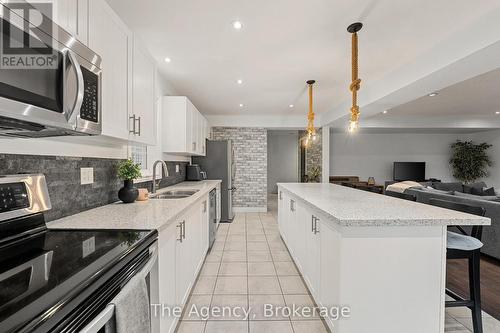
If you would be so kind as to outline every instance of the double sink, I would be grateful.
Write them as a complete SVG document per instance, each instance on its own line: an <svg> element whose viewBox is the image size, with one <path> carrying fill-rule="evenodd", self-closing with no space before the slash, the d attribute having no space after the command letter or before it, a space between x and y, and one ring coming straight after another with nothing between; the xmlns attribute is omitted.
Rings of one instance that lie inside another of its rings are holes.
<svg viewBox="0 0 500 333"><path fill-rule="evenodd" d="M193 195L199 191L200 190L170 190L168 191L167 191L151 195L149 199L180 199L187 198Z"/></svg>

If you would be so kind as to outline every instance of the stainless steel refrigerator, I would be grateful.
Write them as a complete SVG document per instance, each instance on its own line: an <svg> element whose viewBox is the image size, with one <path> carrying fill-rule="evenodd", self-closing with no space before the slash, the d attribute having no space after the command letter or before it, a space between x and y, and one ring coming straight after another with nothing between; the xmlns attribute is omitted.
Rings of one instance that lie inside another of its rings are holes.
<svg viewBox="0 0 500 333"><path fill-rule="evenodd" d="M234 151L231 140L215 141L211 140L207 140L206 145L206 156L198 156L192 157L192 163L200 166L201 170L206 172L207 179L218 180L222 180L221 189L221 222L232 222L234 216L232 204L232 195L235 190L234 183L236 168L235 169Z"/></svg>

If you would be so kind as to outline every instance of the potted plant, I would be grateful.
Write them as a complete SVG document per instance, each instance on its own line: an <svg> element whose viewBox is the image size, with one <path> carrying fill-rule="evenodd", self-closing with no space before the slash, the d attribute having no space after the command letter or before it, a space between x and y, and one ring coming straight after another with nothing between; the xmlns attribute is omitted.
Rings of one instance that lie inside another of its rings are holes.
<svg viewBox="0 0 500 333"><path fill-rule="evenodd" d="M314 166L310 168L310 171L308 175L307 174L307 178L306 182L316 182L316 183L320 182L321 171L319 167L318 166Z"/></svg>
<svg viewBox="0 0 500 333"><path fill-rule="evenodd" d="M124 186L118 191L118 196L121 201L125 203L132 203L137 199L138 195L138 189L134 187L133 181L141 176L141 169L139 164L135 164L131 159L126 159L128 160L121 161L118 166L118 177L124 181Z"/></svg>
<svg viewBox="0 0 500 333"><path fill-rule="evenodd" d="M493 164L486 151L493 146L487 143L476 144L471 141L464 141L458 140L451 145L452 151L452 155L450 159L450 163L453 170L453 176L457 179L463 181L466 185L479 179L487 176L488 172L487 168Z"/></svg>

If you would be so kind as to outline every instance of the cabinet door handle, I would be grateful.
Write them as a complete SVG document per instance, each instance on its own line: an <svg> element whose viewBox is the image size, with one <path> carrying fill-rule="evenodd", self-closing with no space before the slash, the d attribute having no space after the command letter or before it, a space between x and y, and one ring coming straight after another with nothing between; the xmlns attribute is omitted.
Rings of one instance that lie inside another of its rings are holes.
<svg viewBox="0 0 500 333"><path fill-rule="evenodd" d="M203 204L203 212L205 213L207 210L207 201L204 201Z"/></svg>
<svg viewBox="0 0 500 333"><path fill-rule="evenodd" d="M134 134L138 134L136 135L141 136L141 116L139 116L139 118L138 116L136 120L138 123L138 129L137 133Z"/></svg>
<svg viewBox="0 0 500 333"><path fill-rule="evenodd" d="M292 211L293 213L294 209L294 200L291 199L290 202L290 211Z"/></svg>
<svg viewBox="0 0 500 333"><path fill-rule="evenodd" d="M279 194L279 200L282 200L282 191L280 191Z"/></svg>
<svg viewBox="0 0 500 333"><path fill-rule="evenodd" d="M311 220L311 232L314 232L314 227L315 219L314 215L312 215Z"/></svg>
<svg viewBox="0 0 500 333"><path fill-rule="evenodd" d="M182 235L183 239L186 239L186 234L185 223L185 219L182 223Z"/></svg>
<svg viewBox="0 0 500 333"><path fill-rule="evenodd" d="M132 127L131 131L129 128L129 133L130 133L135 135L136 133L136 119L135 114L131 116L129 116L129 120L132 120Z"/></svg>
<svg viewBox="0 0 500 333"><path fill-rule="evenodd" d="M315 217L314 224L314 234L315 234L319 233L318 226L317 222L320 221L318 220L320 219Z"/></svg>
<svg viewBox="0 0 500 333"><path fill-rule="evenodd" d="M183 227L182 226L182 222L178 224L177 227L178 229L179 227L179 238L177 239L181 244L183 240L182 231Z"/></svg>

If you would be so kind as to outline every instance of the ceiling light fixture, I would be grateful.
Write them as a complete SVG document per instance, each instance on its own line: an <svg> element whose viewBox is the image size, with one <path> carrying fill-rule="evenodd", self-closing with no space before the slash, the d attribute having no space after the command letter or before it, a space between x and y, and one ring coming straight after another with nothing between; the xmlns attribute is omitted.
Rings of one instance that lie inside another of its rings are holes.
<svg viewBox="0 0 500 333"><path fill-rule="evenodd" d="M167 63L170 63L171 62L171 58L167 57L163 60Z"/></svg>
<svg viewBox="0 0 500 333"><path fill-rule="evenodd" d="M239 106L240 108L244 106L244 104L239 104Z"/></svg>
<svg viewBox="0 0 500 333"><path fill-rule="evenodd" d="M500 113L500 111L496 111L495 114L499 115Z"/></svg>
<svg viewBox="0 0 500 333"><path fill-rule="evenodd" d="M295 106L292 104L290 104L289 107L292 108Z"/></svg>
<svg viewBox="0 0 500 333"><path fill-rule="evenodd" d="M440 93L436 92L434 92L427 95L430 97L434 97L438 95Z"/></svg>
<svg viewBox="0 0 500 333"><path fill-rule="evenodd" d="M383 114L387 114L388 112L389 111L385 110L384 109Z"/></svg>
<svg viewBox="0 0 500 333"><path fill-rule="evenodd" d="M315 82L315 80L309 80L306 82L308 85L309 107L308 113L307 116L308 122L307 126L306 131L305 147L307 147L312 139L313 142L314 141L316 140L316 130L314 126L314 121L315 115L313 109L313 85Z"/></svg>
<svg viewBox="0 0 500 333"><path fill-rule="evenodd" d="M237 80L237 84L241 85L243 82L243 80L239 79Z"/></svg>
<svg viewBox="0 0 500 333"><path fill-rule="evenodd" d="M359 32L363 26L359 21L348 26L347 30L352 36L351 46L352 50L352 81L349 88L352 93L352 105L350 111L351 114L348 129L351 133L355 131L359 126L359 120L360 114L359 107L357 104L357 93L360 88L361 80L358 76L358 37L357 32Z"/></svg>
<svg viewBox="0 0 500 333"><path fill-rule="evenodd" d="M240 30L242 27L243 26L241 22L239 21L234 21L232 24L233 28L237 30Z"/></svg>

